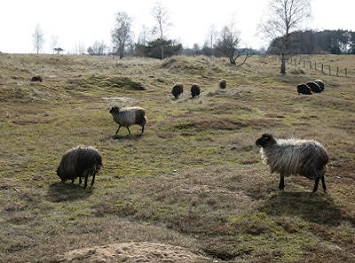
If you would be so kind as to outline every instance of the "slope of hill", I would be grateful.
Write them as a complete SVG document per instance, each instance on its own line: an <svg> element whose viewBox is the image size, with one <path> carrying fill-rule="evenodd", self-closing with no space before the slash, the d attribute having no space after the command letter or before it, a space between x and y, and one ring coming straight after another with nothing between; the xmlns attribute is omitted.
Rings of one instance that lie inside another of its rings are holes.
<svg viewBox="0 0 355 263"><path fill-rule="evenodd" d="M274 57L254 56L241 68L235 68L223 59L200 57L173 57L162 61L143 58L129 58L121 60L105 57L0 54L0 104L1 108L0 129L1 166L0 173L0 257L6 262L66 262L95 261L100 253L100 262L122 260L133 262L138 258L158 261L183 262L173 255L190 256L192 262L355 262L355 192L354 188L355 152L355 105L354 78L323 75L320 71L302 68L289 63L287 76L278 75L278 62ZM262 163L254 140L266 132L282 138L295 137L318 140L329 150L330 159L326 179L329 192L311 193L313 182L297 176L286 178L285 192L278 191L278 174L270 175L268 167ZM61 157L67 149L80 144L94 145L103 156L103 167L96 179L94 187L83 189L77 182L62 184L55 172ZM123 128L115 135L117 127L108 111L112 105L123 106L137 105L146 108L148 121L144 135L139 137L139 127L132 126L132 136ZM327 84L323 93L306 96L296 95L296 84L321 78ZM320 56L311 58L351 69L355 69L353 56ZM174 100L170 89L177 82L184 84L184 93L180 99ZM192 83L200 84L202 92L199 98L192 99L189 90ZM223 78L227 80L227 87L225 91L218 90L218 81ZM44 82L31 82L31 76L41 74ZM129 253L122 257L111 255L123 251L128 246ZM102 246L111 249L101 250Z"/></svg>

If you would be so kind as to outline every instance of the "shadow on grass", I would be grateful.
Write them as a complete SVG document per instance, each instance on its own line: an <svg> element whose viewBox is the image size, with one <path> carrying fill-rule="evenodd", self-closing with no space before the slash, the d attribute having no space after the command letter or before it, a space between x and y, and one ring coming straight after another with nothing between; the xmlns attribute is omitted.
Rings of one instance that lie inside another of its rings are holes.
<svg viewBox="0 0 355 263"><path fill-rule="evenodd" d="M141 138L142 138L143 135L141 134L128 134L126 135L113 135L111 138L114 140L137 140Z"/></svg>
<svg viewBox="0 0 355 263"><path fill-rule="evenodd" d="M70 201L80 199L84 199L88 197L92 194L92 187L87 186L89 187L85 189L84 189L82 185L67 183L58 182L49 186L47 197L49 201L53 202L57 202Z"/></svg>
<svg viewBox="0 0 355 263"><path fill-rule="evenodd" d="M282 216L299 217L307 221L319 224L330 225L336 226L340 224L344 219L340 209L338 208L333 199L329 195L321 193L297 192L279 192L271 197L260 210L274 216Z"/></svg>

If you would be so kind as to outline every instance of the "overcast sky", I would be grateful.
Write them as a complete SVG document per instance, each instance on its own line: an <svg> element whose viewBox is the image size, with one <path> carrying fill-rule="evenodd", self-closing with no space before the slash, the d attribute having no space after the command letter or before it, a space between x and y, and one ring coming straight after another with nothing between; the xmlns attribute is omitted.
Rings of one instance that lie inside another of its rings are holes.
<svg viewBox="0 0 355 263"><path fill-rule="evenodd" d="M151 14L152 9L157 0L102 0L98 1L76 0L2 0L0 7L0 51L4 53L31 53L35 52L33 45L33 34L38 23L43 33L45 41L43 51L51 54L51 46L53 39L57 39L57 46L63 48L66 52L75 53L80 46L86 49L96 41L102 42L111 47L111 32L114 26L115 14L123 11L133 18L133 29L137 38L143 27L152 28L155 22ZM214 1L202 0L161 0L162 5L166 8L169 14L169 20L172 24L167 33L169 39L175 39L182 43L184 47L192 47L195 42L201 46L207 38L209 31L213 26L218 32L224 26L233 23L240 34L240 38L244 46L258 49L262 47L267 47L269 43L257 34L257 27L267 11L267 4L269 0L218 0ZM304 29L322 30L327 29L342 29L355 31L355 20L353 15L355 4L354 0L312 0L312 18Z"/></svg>

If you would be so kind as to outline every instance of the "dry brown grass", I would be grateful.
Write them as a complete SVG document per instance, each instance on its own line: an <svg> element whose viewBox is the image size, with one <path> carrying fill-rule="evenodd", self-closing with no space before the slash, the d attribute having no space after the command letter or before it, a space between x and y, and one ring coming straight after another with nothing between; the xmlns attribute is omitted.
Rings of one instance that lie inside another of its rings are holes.
<svg viewBox="0 0 355 263"><path fill-rule="evenodd" d="M355 127L355 108L354 77L348 78L324 75L317 71L288 65L289 74L283 77L278 74L278 63L273 57L253 56L243 68L236 69L223 59L200 57L175 57L162 61L140 58L129 58L121 60L105 57L0 54L0 132L1 167L0 174L0 258L5 262L40 262L57 261L72 250L79 249L88 257L92 247L118 243L137 242L137 258L141 257L140 244L159 244L183 247L209 261L248 262L355 262L355 193L354 189L355 151L354 135ZM277 191L278 175L269 175L268 167L261 163L255 140L264 132L272 133L277 137L295 137L318 140L329 150L330 161L326 177L329 193L310 194L313 184L307 178L287 177L285 192ZM61 184L55 170L65 150L79 144L93 145L101 152L104 165L93 188L84 189L76 184ZM145 133L142 137L138 126L131 128L133 135L129 137L124 129L115 137L117 127L108 111L112 105L138 105L146 108L148 121ZM298 96L294 87L299 83L322 78L326 84L325 92L309 96ZM182 82L186 87L197 82L203 89L199 99L192 99L187 87L181 99L174 100L170 92L173 83ZM311 58L351 69L355 68L354 56L317 56ZM227 80L227 90L218 91L218 81L223 78ZM40 74L45 81L39 83L29 82L34 74ZM156 249L156 261L165 259L158 245L151 252Z"/></svg>

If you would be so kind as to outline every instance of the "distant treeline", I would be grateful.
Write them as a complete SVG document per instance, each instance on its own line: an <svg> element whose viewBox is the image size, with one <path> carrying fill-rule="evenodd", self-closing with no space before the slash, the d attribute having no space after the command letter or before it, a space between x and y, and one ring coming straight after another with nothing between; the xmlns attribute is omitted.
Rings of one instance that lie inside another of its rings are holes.
<svg viewBox="0 0 355 263"><path fill-rule="evenodd" d="M330 30L318 31L308 30L306 31L296 31L291 33L289 42L291 47L289 52L293 54L355 54L355 32L350 31L346 30ZM271 43L266 53L273 54L278 54L278 48L281 38L275 38Z"/></svg>

